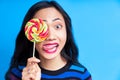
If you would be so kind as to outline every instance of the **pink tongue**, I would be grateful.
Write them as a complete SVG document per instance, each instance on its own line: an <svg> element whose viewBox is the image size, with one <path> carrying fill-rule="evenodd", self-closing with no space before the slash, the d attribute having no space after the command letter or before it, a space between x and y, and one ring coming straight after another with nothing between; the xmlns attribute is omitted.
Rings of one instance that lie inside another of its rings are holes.
<svg viewBox="0 0 120 80"><path fill-rule="evenodd" d="M54 49L52 48L56 47L56 44L47 44L49 45L44 45L43 48L45 50Z"/></svg>

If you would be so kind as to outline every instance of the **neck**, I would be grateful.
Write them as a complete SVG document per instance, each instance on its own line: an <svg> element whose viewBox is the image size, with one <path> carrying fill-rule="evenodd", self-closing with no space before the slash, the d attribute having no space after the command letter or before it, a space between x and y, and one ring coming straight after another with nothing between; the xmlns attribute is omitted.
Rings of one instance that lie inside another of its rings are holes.
<svg viewBox="0 0 120 80"><path fill-rule="evenodd" d="M57 57L53 59L43 59L41 58L40 66L45 69L47 70L51 70L52 71L57 70L63 67L67 64L67 62L62 56L58 56L60 57Z"/></svg>

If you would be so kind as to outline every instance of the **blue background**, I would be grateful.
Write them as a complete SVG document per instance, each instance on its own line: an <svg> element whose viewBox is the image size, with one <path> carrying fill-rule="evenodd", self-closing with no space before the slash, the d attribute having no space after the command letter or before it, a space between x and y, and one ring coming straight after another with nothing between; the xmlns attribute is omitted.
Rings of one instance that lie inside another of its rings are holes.
<svg viewBox="0 0 120 80"><path fill-rule="evenodd" d="M86 66L91 73L93 78L93 80L120 80L120 0L99 0L101 1L95 0L57 0L59 4L63 7L70 16L72 20L74 37L77 44L78 45L80 54L79 55L79 61L85 66ZM4 80L4 75L7 70L12 56L14 51L16 37L19 31L25 14L28 9L29 8L35 3L40 0L11 0L13 1L7 0L0 0L0 55L1 53L0 62L0 80Z"/></svg>

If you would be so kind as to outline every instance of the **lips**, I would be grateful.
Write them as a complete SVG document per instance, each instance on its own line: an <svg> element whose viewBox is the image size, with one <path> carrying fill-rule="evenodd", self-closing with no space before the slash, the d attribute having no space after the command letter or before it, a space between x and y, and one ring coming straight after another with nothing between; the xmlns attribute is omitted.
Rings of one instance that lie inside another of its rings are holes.
<svg viewBox="0 0 120 80"><path fill-rule="evenodd" d="M52 54L50 53L55 53L57 51L58 43L47 43L49 44L44 44L43 47L43 51L45 51L47 53Z"/></svg>

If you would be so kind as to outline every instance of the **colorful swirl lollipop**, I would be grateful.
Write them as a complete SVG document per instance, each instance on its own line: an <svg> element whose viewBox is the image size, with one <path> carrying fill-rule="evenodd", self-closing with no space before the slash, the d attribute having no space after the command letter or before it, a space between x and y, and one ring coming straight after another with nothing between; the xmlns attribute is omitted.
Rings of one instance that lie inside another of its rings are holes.
<svg viewBox="0 0 120 80"><path fill-rule="evenodd" d="M48 34L48 27L42 19L34 18L29 21L27 23L25 27L25 34L28 39L29 40L33 42L41 42L45 40L47 38Z"/></svg>
<svg viewBox="0 0 120 80"><path fill-rule="evenodd" d="M48 27L46 23L45 25L45 23L42 19L34 18L30 20L30 22L29 20L25 26L25 34L28 40L31 40L29 41L34 42L33 51L33 56L34 58L35 50L35 43L37 42L41 42L45 40L47 38L48 34Z"/></svg>

